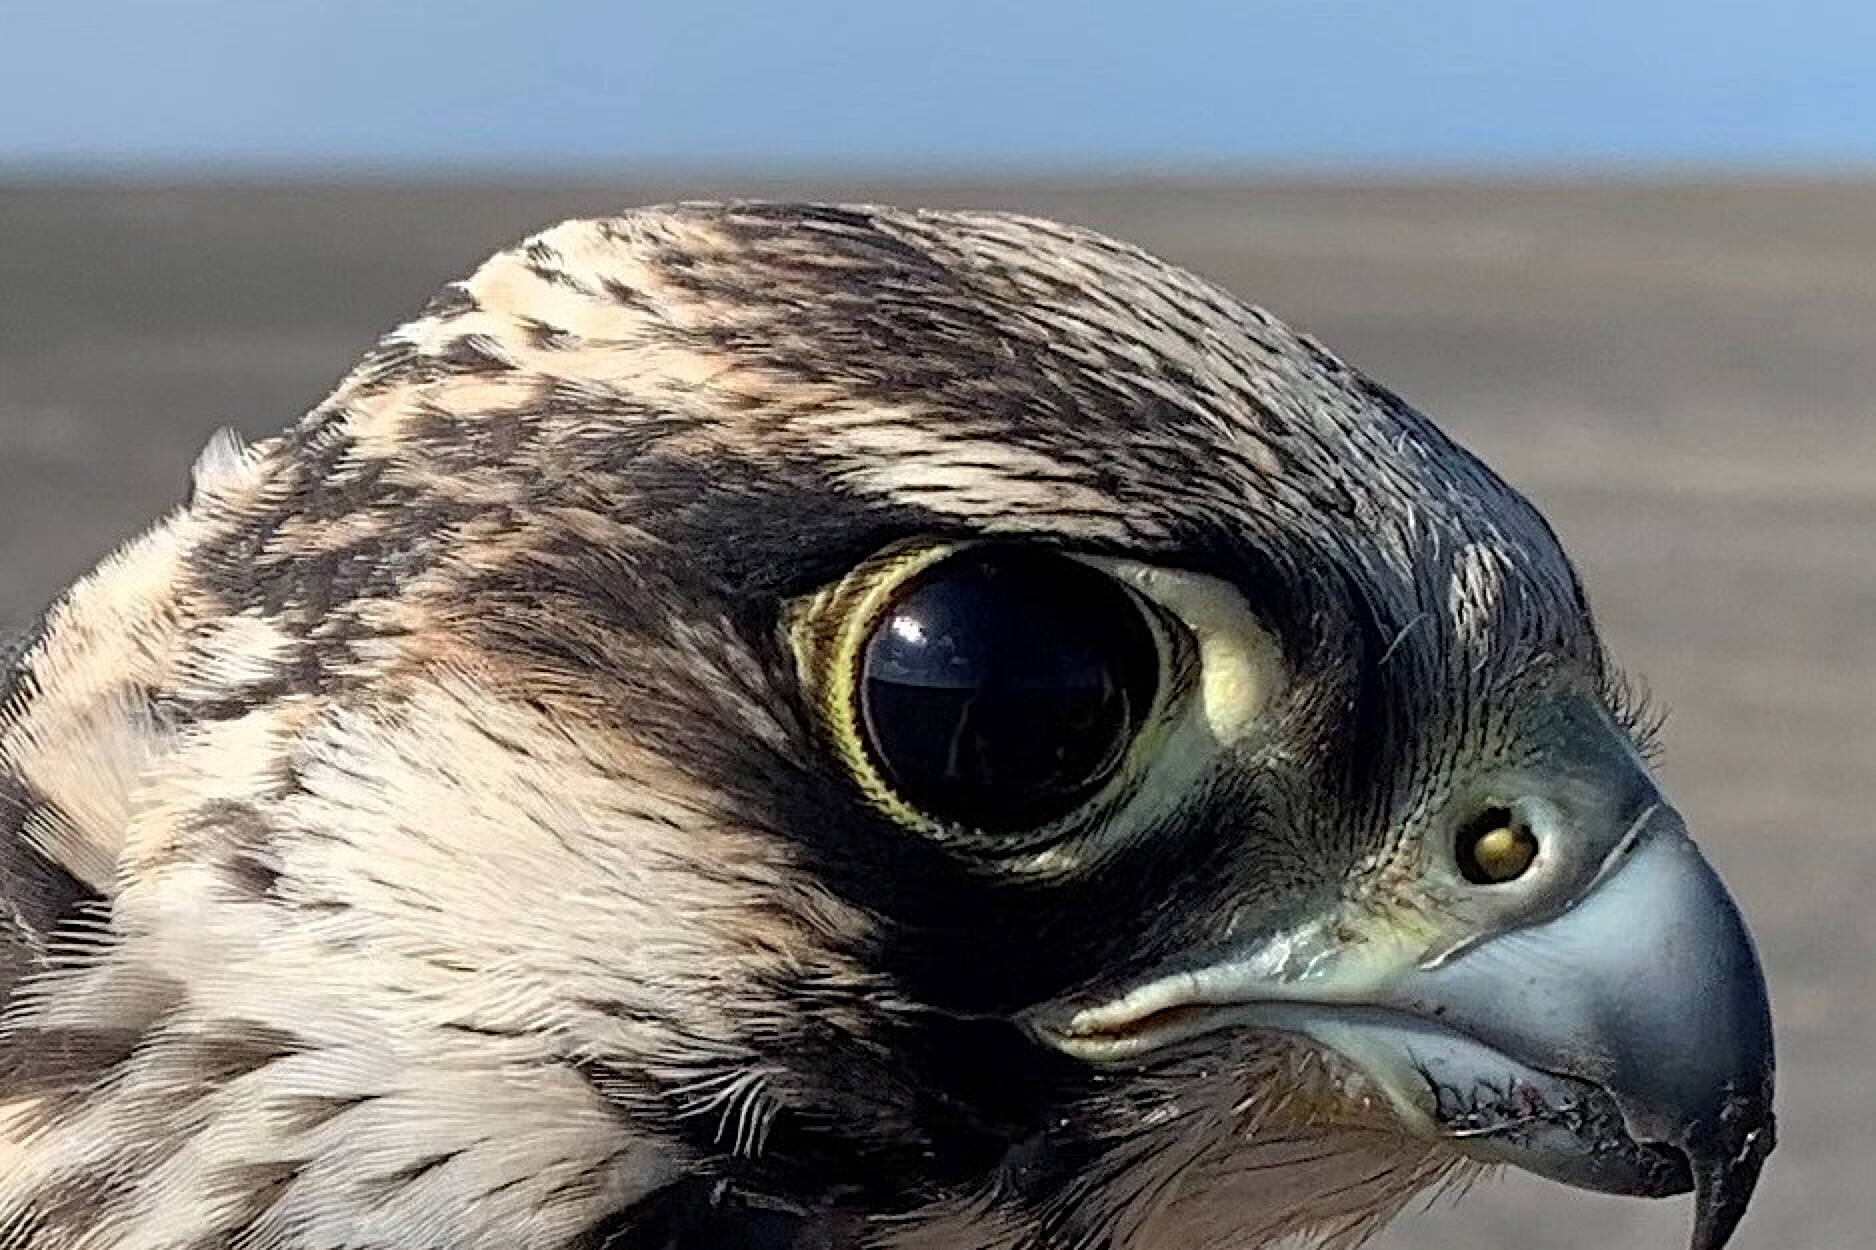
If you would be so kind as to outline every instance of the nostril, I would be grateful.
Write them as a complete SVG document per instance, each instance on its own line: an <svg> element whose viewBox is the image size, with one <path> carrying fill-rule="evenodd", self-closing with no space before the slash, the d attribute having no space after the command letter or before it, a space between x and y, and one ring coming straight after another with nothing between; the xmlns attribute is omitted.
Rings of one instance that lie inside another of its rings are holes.
<svg viewBox="0 0 1876 1250"><path fill-rule="evenodd" d="M1461 874L1467 881L1480 885L1502 884L1521 877L1535 860L1539 849L1537 839L1525 821L1505 805L1493 805L1482 810L1460 828L1455 845L1455 856Z"/></svg>

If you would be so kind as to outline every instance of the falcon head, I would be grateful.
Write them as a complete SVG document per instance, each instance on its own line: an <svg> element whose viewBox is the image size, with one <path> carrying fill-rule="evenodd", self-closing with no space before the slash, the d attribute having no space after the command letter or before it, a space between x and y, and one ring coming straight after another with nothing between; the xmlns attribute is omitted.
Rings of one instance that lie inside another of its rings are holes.
<svg viewBox="0 0 1876 1250"><path fill-rule="evenodd" d="M1648 736L1600 644L1578 578L1540 515L1416 411L1258 309L1124 244L1048 222L988 214L749 204L677 206L553 228L450 286L283 437L206 453L190 504L66 594L16 664L1 728L8 1002L0 1044L0 1247L796 1247L969 1248L1261 1246L1294 1234L1351 1246L1419 1193L1500 1163L1619 1194L1698 1193L1695 1247L1718 1250L1742 1214L1772 1140L1772 1047L1764 984L1742 919L1650 771Z"/></svg>

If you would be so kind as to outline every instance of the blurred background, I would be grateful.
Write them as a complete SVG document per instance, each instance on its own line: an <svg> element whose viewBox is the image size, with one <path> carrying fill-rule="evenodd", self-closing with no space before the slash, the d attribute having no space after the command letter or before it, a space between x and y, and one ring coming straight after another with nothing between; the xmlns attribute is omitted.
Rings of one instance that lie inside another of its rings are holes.
<svg viewBox="0 0 1876 1250"><path fill-rule="evenodd" d="M1421 405L1538 500L1579 560L1613 648L1671 707L1665 776L1757 928L1780 1024L1782 1144L1737 1246L1855 1250L1876 1230L1876 781L1876 7L1865 0L1576 0L1572 3L1339 0L725 3L721 0L412 4L387 0L0 0L0 618L20 619L181 495L191 457L218 425L263 436L309 407L372 340L493 249L556 219L669 198L758 194L1012 208L1049 214L1131 238L1278 312ZM1685 1238L1685 1205L1595 1198L1509 1177L1393 1227L1384 1250L1654 1248Z"/></svg>

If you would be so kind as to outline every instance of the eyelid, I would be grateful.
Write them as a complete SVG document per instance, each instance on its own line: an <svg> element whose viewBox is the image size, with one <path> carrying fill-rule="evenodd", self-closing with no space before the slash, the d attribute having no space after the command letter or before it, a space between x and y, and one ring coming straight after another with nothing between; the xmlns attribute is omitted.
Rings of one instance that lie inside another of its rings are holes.
<svg viewBox="0 0 1876 1250"><path fill-rule="evenodd" d="M1241 592L1228 581L1204 574L1110 557L1080 556L1083 561L1101 568L1171 615L1189 634L1197 651L1200 711L1215 740L1226 743L1242 738L1287 687L1288 677L1280 642L1255 614Z"/></svg>

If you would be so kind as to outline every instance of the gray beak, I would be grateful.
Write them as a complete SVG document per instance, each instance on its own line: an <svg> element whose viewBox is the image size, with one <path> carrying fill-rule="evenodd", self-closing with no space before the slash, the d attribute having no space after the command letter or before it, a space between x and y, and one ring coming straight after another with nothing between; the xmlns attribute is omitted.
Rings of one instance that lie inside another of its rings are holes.
<svg viewBox="0 0 1876 1250"><path fill-rule="evenodd" d="M1258 951L1174 971L1102 1005L1043 1010L1030 1022L1039 1039L1094 1062L1124 1061L1217 1028L1264 1029L1302 1034L1350 1059L1384 1091L1405 1128L1480 1160L1511 1164L1580 1187L1643 1197L1696 1192L1693 1250L1721 1250L1744 1214L1774 1139L1772 1030L1766 990L1756 953L1736 906L1672 809L1660 804L1636 824L1572 904L1538 923L1503 930L1430 961L1407 953L1341 955L1325 945L1306 976L1288 975Z"/></svg>
<svg viewBox="0 0 1876 1250"><path fill-rule="evenodd" d="M1545 923L1495 936L1434 967L1416 968L1391 987L1390 1003L1413 1017L1436 1019L1534 1072L1566 1080L1554 1093L1582 1110L1581 1132L1556 1132L1541 1139L1518 1133L1513 1117L1472 1124L1480 1151L1578 1185L1626 1193L1696 1192L1695 1250L1716 1250L1726 1242L1746 1210L1761 1168L1774 1145L1772 1028L1765 985L1754 947L1732 898L1690 840L1678 815L1664 806L1617 854L1598 883L1576 905Z"/></svg>

